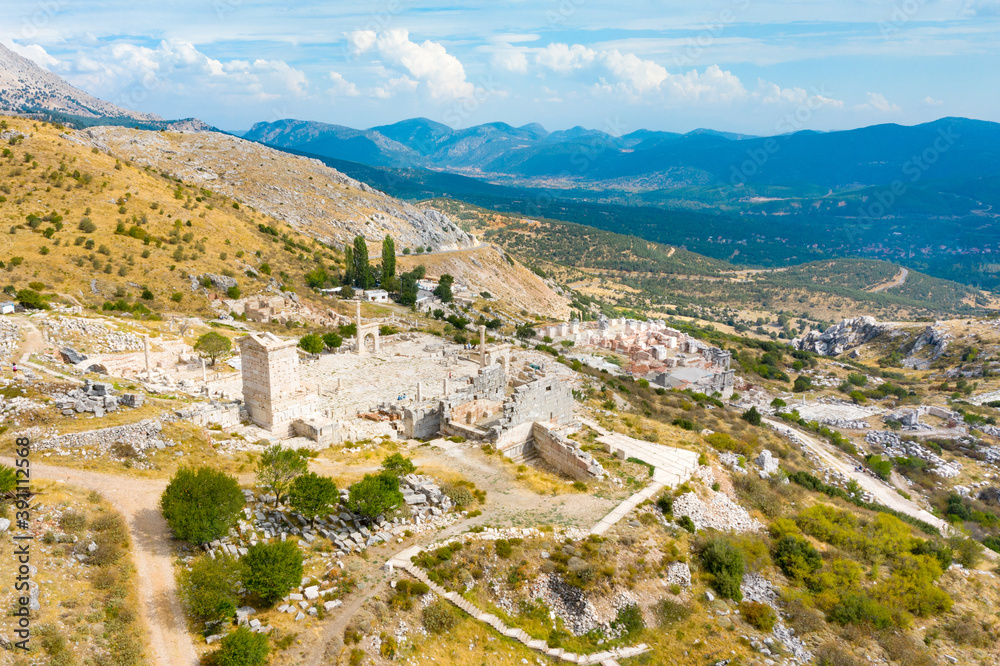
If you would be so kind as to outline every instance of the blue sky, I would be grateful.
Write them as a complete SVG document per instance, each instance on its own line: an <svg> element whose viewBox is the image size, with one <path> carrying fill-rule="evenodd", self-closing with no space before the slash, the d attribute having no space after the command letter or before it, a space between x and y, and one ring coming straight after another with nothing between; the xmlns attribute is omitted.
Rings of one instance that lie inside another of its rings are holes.
<svg viewBox="0 0 1000 666"><path fill-rule="evenodd" d="M698 3L669 0L634 0L628 3L587 0L498 0L449 4L424 0L376 0L367 3L255 0L175 0L154 8L119 0L29 0L6 4L0 41L87 91L123 106L172 118L195 116L224 129L245 129L255 122L291 117L366 128L421 115L457 128L496 120L518 125L538 121L552 131L578 125L622 134L642 128L683 132L700 127L757 134L773 134L804 129L842 129L887 122L913 124L951 115L1000 121L1000 0L886 0L856 1L710 0Z"/></svg>

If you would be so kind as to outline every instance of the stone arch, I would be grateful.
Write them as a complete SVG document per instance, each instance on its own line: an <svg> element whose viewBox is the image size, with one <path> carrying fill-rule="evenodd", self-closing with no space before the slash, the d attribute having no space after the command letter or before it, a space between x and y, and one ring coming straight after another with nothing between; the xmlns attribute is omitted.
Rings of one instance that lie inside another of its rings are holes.
<svg viewBox="0 0 1000 666"><path fill-rule="evenodd" d="M99 361L95 360L86 360L77 364L75 367L83 372L95 372L95 373L107 375L108 373L106 366Z"/></svg>

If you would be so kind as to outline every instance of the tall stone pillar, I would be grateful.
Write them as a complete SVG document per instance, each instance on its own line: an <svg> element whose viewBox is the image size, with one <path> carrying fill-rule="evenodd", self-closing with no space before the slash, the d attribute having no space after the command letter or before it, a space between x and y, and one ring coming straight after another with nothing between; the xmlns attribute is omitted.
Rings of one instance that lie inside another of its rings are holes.
<svg viewBox="0 0 1000 666"><path fill-rule="evenodd" d="M482 368L486 366L486 328L483 324L479 326L480 366Z"/></svg>
<svg viewBox="0 0 1000 666"><path fill-rule="evenodd" d="M416 398L417 402L423 402L422 382L418 382L416 392Z"/></svg>
<svg viewBox="0 0 1000 666"><path fill-rule="evenodd" d="M203 384L207 384L207 374L205 358L203 356L201 359L202 372L202 376Z"/></svg>
<svg viewBox="0 0 1000 666"><path fill-rule="evenodd" d="M147 382L152 381L151 370L150 347L148 334L143 336L146 377Z"/></svg>
<svg viewBox="0 0 1000 666"><path fill-rule="evenodd" d="M362 337L362 325L361 306L361 302L359 299L356 303L356 329L357 351L358 355L364 355L364 345Z"/></svg>
<svg viewBox="0 0 1000 666"><path fill-rule="evenodd" d="M444 394L446 397L449 393L449 379L445 378L443 382L443 388Z"/></svg>

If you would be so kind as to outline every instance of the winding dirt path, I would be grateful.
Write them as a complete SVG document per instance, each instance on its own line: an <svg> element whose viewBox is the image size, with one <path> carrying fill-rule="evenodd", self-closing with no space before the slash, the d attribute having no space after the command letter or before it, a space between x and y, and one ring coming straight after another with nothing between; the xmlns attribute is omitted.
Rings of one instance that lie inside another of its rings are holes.
<svg viewBox="0 0 1000 666"><path fill-rule="evenodd" d="M158 508L159 498L167 484L166 480L143 479L77 470L32 462L31 469L33 478L57 481L99 492L121 513L128 523L134 546L133 551L141 604L140 611L146 626L152 661L159 666L195 666L198 662L198 657L187 629L186 619L178 599L173 567L173 554L170 546L171 534ZM0 457L0 462L10 465L12 460Z"/></svg>
<svg viewBox="0 0 1000 666"><path fill-rule="evenodd" d="M863 490L870 492L879 503L923 521L938 528L946 536L951 530L949 524L925 510L915 503L899 495L894 488L883 483L866 473L857 470L855 465L842 459L839 451L831 445L787 424L766 418L762 420L780 433L791 431L804 442L807 447L819 456L824 463L848 477L856 480Z"/></svg>

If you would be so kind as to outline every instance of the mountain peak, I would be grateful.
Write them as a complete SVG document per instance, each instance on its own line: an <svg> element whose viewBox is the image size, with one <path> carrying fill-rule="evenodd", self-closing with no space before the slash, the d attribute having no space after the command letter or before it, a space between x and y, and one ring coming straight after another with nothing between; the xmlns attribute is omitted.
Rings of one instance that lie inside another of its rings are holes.
<svg viewBox="0 0 1000 666"><path fill-rule="evenodd" d="M59 113L86 118L102 118L131 119L148 122L163 121L159 116L131 111L102 100L74 87L56 75L44 69L35 63L0 44L0 112L18 113L45 112Z"/></svg>

